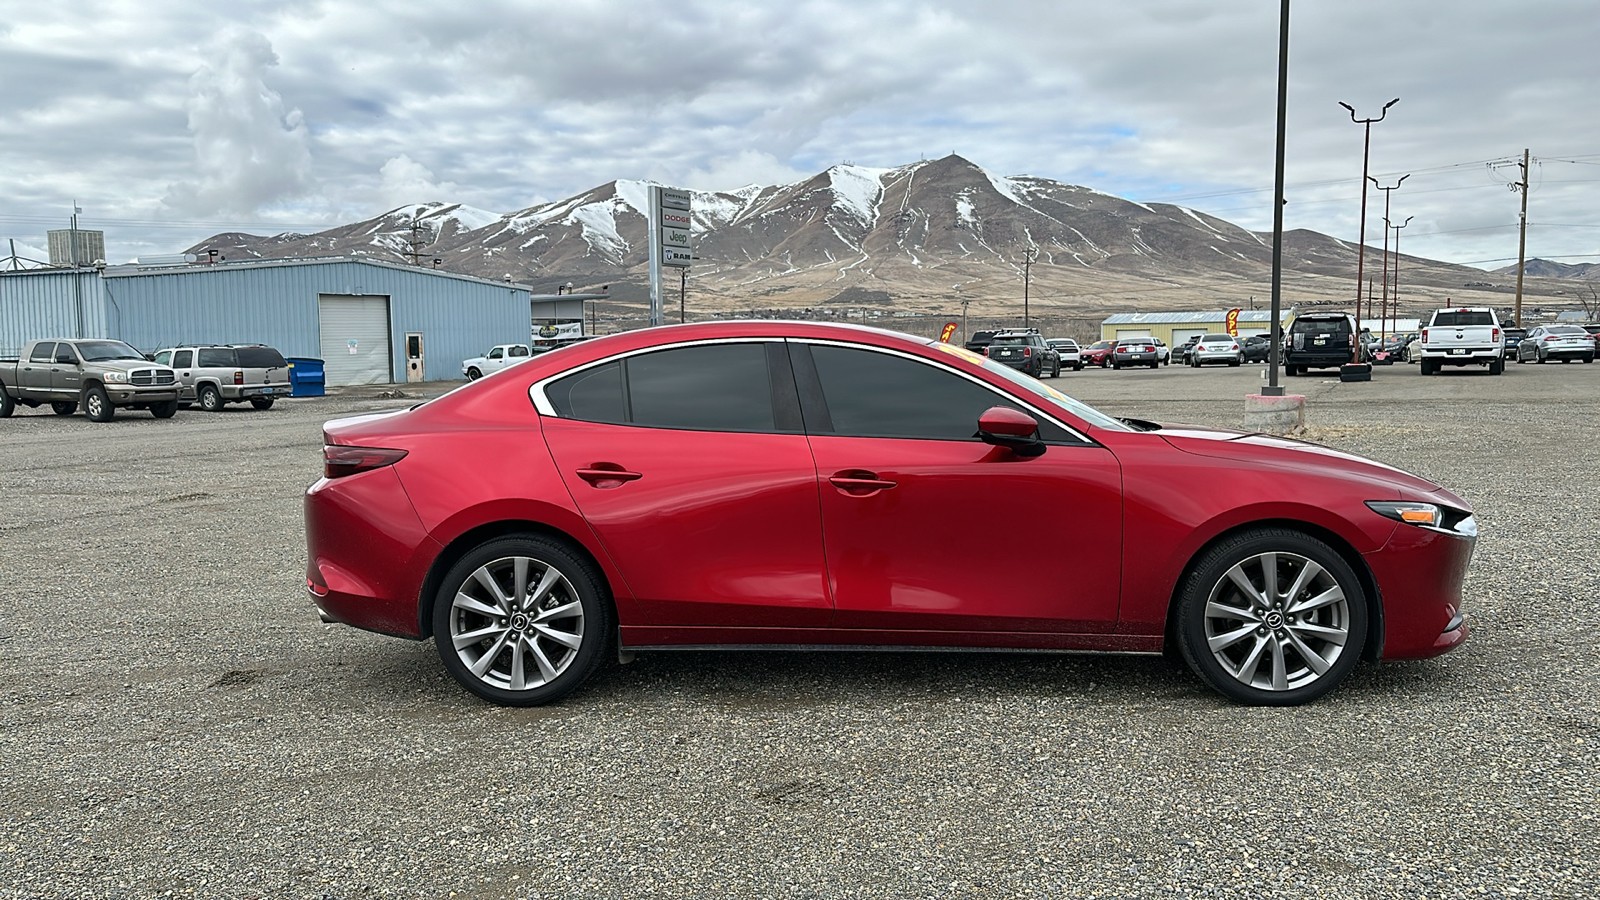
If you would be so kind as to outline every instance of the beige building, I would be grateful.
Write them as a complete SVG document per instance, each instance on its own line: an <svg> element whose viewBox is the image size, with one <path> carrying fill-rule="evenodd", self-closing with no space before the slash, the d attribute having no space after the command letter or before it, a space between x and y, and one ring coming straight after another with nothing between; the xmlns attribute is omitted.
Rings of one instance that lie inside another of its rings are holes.
<svg viewBox="0 0 1600 900"><path fill-rule="evenodd" d="M1115 314L1102 321L1101 338L1114 340L1122 338L1147 337L1159 339L1171 346L1178 346L1186 342L1190 337L1210 333L1227 333L1227 310L1192 312L1132 313ZM1271 310L1240 310L1237 321L1237 335L1241 337L1270 333ZM1286 312L1282 321L1288 323L1293 317Z"/></svg>

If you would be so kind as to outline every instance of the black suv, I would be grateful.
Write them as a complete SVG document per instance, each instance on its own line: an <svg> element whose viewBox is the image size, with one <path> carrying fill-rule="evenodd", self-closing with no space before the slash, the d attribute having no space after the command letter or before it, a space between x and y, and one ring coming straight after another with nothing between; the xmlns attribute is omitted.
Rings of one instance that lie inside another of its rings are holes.
<svg viewBox="0 0 1600 900"><path fill-rule="evenodd" d="M1049 345L1036 329L995 332L987 348L987 355L996 361L1038 378L1060 376L1061 364L1059 353Z"/></svg>
<svg viewBox="0 0 1600 900"><path fill-rule="evenodd" d="M1289 327L1283 348L1285 373L1292 377L1309 369L1337 368L1356 360L1357 348L1357 333L1354 317L1347 313L1306 313L1297 317Z"/></svg>

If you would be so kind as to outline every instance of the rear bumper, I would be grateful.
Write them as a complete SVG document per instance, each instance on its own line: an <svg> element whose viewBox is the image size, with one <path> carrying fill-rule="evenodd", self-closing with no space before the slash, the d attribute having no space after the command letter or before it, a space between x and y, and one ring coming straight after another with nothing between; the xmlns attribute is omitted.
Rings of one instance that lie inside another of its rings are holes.
<svg viewBox="0 0 1600 900"><path fill-rule="evenodd" d="M221 385L221 393L224 398L231 401L247 400L263 397L290 397L292 392L292 386L287 382L280 383L248 385Z"/></svg>
<svg viewBox="0 0 1600 900"><path fill-rule="evenodd" d="M1437 351L1425 349L1420 356L1421 360L1433 362L1440 365L1457 365L1484 364L1505 358L1503 350L1497 347L1476 347L1472 348L1459 348L1463 352Z"/></svg>
<svg viewBox="0 0 1600 900"><path fill-rule="evenodd" d="M306 587L310 601L329 619L370 631L415 639L423 636L420 608L421 587L429 566L441 548L427 535L392 466L332 480L320 479L307 490L304 503L307 549Z"/></svg>

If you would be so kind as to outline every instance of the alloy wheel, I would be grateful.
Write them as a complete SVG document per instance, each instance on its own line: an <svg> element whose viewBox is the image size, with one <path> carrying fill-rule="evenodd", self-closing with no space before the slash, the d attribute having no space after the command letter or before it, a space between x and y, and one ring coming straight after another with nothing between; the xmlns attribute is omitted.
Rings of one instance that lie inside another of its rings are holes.
<svg viewBox="0 0 1600 900"><path fill-rule="evenodd" d="M1351 639L1351 609L1344 590L1332 573L1310 558L1293 552L1267 552L1244 558L1226 570L1209 591L1204 607L1204 635L1208 650L1224 671L1241 685L1261 691L1283 692L1299 689L1316 682L1336 664Z"/></svg>
<svg viewBox="0 0 1600 900"><path fill-rule="evenodd" d="M462 665L484 685L508 691L524 691L550 684L571 666L584 642L585 615L578 593L569 579L553 565L523 555L499 558L478 567L456 589L447 619L451 644Z"/></svg>

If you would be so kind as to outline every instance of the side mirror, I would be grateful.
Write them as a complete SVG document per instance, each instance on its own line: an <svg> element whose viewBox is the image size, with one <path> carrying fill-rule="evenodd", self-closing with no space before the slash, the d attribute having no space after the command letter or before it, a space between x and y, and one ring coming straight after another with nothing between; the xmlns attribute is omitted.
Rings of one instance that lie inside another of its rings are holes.
<svg viewBox="0 0 1600 900"><path fill-rule="evenodd" d="M988 444L1008 448L1020 457L1031 458L1043 454L1047 446L1039 436L1038 423L1030 416L1013 408L996 406L984 411L979 418L977 436Z"/></svg>
<svg viewBox="0 0 1600 900"><path fill-rule="evenodd" d="M55 361L58 364L75 364L77 361L75 356L70 352L57 353Z"/></svg>

